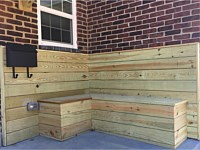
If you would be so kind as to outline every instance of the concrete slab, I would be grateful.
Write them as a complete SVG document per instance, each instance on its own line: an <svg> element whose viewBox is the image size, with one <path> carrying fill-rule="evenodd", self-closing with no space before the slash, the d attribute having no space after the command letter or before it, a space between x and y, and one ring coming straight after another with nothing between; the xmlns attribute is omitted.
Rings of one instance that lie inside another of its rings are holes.
<svg viewBox="0 0 200 150"><path fill-rule="evenodd" d="M5 149L130 149L134 150L143 149L159 150L163 150L166 148L164 148L150 144L145 143L130 139L112 135L96 132L86 132L63 142L55 141L55 140L39 136L19 143L6 147L1 147L0 149L4 150ZM189 150L199 150L200 148L200 141L189 139L183 143L178 149L179 150L184 150L188 149Z"/></svg>

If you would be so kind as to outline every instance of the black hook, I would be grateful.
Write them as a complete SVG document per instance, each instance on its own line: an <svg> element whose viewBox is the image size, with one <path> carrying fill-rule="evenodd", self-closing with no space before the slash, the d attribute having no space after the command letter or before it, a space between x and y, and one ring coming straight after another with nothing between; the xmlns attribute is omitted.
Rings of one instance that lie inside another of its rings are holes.
<svg viewBox="0 0 200 150"><path fill-rule="evenodd" d="M15 74L15 67L12 67L13 77L14 79L18 78L18 74Z"/></svg>
<svg viewBox="0 0 200 150"><path fill-rule="evenodd" d="M27 77L30 78L34 75L32 74L30 74L29 71L29 67L27 67Z"/></svg>

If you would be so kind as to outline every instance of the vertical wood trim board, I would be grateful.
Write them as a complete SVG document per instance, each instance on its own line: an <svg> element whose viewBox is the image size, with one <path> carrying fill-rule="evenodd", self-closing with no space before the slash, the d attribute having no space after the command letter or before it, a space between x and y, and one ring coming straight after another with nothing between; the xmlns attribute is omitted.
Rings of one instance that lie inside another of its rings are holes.
<svg viewBox="0 0 200 150"><path fill-rule="evenodd" d="M198 114L197 121L197 130L198 134L197 132L198 136L197 135L199 141L200 139L200 57L199 59L200 55L200 45L198 42L196 46L197 48L196 47L197 51L197 56L196 54L197 62L197 116Z"/></svg>
<svg viewBox="0 0 200 150"><path fill-rule="evenodd" d="M3 146L6 146L7 145L7 141L6 126L6 120L5 115L6 117L5 102L5 88L4 73L3 58L4 60L3 56L4 58L5 47L1 46L0 47L0 73L1 89L0 87L1 91L1 122L2 138Z"/></svg>

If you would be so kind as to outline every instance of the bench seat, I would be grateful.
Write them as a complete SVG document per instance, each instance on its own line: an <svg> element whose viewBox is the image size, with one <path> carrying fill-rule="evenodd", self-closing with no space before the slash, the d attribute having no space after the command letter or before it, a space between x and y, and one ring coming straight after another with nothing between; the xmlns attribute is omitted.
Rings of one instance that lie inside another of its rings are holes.
<svg viewBox="0 0 200 150"><path fill-rule="evenodd" d="M37 101L40 103L39 120L39 127L40 135L52 138L58 140L62 141L74 136L80 133L91 129L91 99L90 95L84 95L71 96L55 98L39 100Z"/></svg>
<svg viewBox="0 0 200 150"><path fill-rule="evenodd" d="M186 111L187 101L185 100L164 98L137 96L127 96L103 94L91 94L89 95L82 95L57 98L43 100L39 100L40 104L39 122L40 134L46 136L62 141L81 132L91 129L103 132L119 135L154 144L170 148L175 148L181 144L187 137L187 126Z"/></svg>

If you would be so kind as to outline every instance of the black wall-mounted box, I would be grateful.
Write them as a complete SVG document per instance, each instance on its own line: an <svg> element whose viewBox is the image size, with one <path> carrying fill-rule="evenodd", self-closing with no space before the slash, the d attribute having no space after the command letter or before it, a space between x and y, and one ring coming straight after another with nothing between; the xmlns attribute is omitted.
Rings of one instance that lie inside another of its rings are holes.
<svg viewBox="0 0 200 150"><path fill-rule="evenodd" d="M25 45L9 43L6 46L6 62L7 67L37 67L37 52L36 48L38 47L31 45Z"/></svg>

